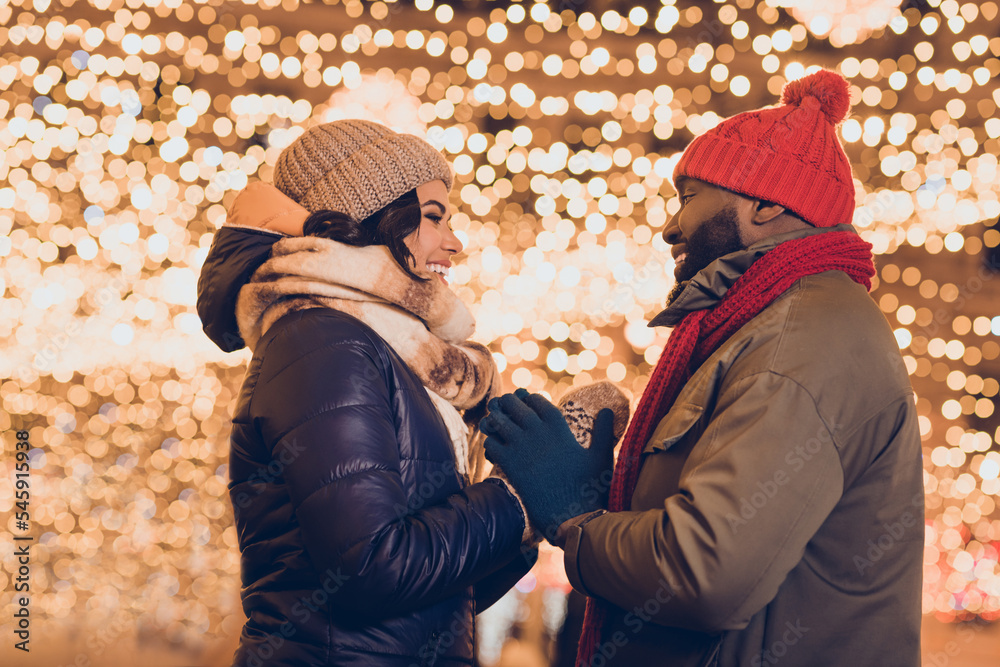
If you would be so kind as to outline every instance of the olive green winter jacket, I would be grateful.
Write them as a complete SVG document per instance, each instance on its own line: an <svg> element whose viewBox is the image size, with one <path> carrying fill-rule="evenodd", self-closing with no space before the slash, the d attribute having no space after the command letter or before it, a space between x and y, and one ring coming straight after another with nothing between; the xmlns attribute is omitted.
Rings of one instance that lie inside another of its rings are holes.
<svg viewBox="0 0 1000 667"><path fill-rule="evenodd" d="M659 665L913 667L918 666L924 509L920 439L913 393L892 331L865 289L837 270L801 279L723 344L693 375L646 445L630 511L577 517L562 526L567 574L575 589L613 604L595 665ZM651 321L651 326L675 326L687 312L712 307L753 261L785 239L852 228L843 226L778 235L717 261L698 275L671 306Z"/></svg>

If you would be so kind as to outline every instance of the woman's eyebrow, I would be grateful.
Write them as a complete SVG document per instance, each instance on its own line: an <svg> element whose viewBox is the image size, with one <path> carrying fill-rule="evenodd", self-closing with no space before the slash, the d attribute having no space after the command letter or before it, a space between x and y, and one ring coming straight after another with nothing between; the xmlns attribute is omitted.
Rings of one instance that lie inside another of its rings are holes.
<svg viewBox="0 0 1000 667"><path fill-rule="evenodd" d="M446 206L440 202L436 200L429 200L422 203L421 208L425 206L432 205L439 209L438 210L442 222L446 221L450 219L450 214Z"/></svg>
<svg viewBox="0 0 1000 667"><path fill-rule="evenodd" d="M446 213L447 209L444 205L436 200L429 200L422 203L421 207L432 205L436 206L440 211L441 215L442 214Z"/></svg>

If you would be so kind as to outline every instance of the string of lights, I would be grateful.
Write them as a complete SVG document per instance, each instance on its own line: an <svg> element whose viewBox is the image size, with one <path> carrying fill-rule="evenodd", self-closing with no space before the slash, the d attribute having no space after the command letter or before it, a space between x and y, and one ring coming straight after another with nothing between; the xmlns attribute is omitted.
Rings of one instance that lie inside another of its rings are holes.
<svg viewBox="0 0 1000 667"><path fill-rule="evenodd" d="M428 138L454 165L453 224L465 247L451 284L477 317L477 339L491 346L507 390L521 387L558 397L571 387L610 378L639 397L669 332L645 326L672 287L672 259L659 233L678 205L669 177L686 142L730 114L776 102L784 84L823 65L850 79L853 113L839 130L855 170L857 229L875 248L879 270L873 295L893 327L916 391L924 449L927 513L923 610L946 620L1000 617L998 401L1000 368L1000 273L982 259L999 246L1000 48L996 2L845 3L839 15L825 3L783 0L700 3L524 2L478 3L257 0L193 3L186 0L11 0L0 3L0 309L0 429L29 431L36 484L32 517L38 542L33 613L44 618L100 624L123 613L132 627L195 646L208 634L239 632L239 558L226 486L229 421L248 352L223 354L204 337L194 308L196 276L231 200L251 179L269 179L277 155L310 123L364 116ZM559 561L548 552L535 574L543 586L567 587ZM0 482L0 510L14 506L9 473Z"/></svg>

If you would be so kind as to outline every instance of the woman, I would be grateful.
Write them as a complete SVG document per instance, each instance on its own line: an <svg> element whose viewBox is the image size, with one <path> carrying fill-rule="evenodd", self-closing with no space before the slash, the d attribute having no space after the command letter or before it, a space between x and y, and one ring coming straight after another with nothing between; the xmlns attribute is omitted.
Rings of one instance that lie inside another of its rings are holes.
<svg viewBox="0 0 1000 667"><path fill-rule="evenodd" d="M487 349L469 341L473 318L448 288L443 276L461 245L448 225L451 176L446 160L426 142L370 122L349 119L310 128L281 154L274 169L274 186L256 183L238 196L226 225L217 233L200 277L198 309L207 334L225 350L239 349L245 340L253 352L233 420L229 486L242 555L243 605L247 618L234 665L473 665L474 615L497 599L529 569L537 552L521 545L529 532L521 505L501 479L476 482L478 456L470 455L468 433L497 389L498 374Z"/></svg>

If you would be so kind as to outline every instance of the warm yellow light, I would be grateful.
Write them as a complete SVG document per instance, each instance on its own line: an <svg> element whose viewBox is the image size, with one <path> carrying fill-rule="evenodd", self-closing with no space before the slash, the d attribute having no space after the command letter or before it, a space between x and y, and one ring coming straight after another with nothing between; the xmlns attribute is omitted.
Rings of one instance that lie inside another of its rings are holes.
<svg viewBox="0 0 1000 667"><path fill-rule="evenodd" d="M999 611L978 548L1000 539L994 499L1000 492L1000 458L993 456L996 436L969 426L995 417L1000 384L982 369L1000 357L1000 323L968 277L937 272L942 261L974 265L1000 238L987 224L1000 216L997 73L996 3L940 2L922 16L882 3L856 19L826 3L814 3L815 17L794 19L807 3L778 3L603 8L596 14L538 2L475 10L431 1L328 4L329 27L298 25L292 4L271 0L241 9L186 3L93 3L78 15L37 0L19 4L0 34L0 253L0 333L6 345L0 360L0 425L10 430L22 419L46 446L43 471L62 480L38 505L39 528L52 533L41 553L52 554L39 576L70 582L59 590L40 580L39 618L58 619L114 595L137 610L156 600L159 631L181 638L215 634L240 611L226 602L191 605L189 600L224 600L238 585L224 466L227 423L247 355L222 355L203 338L192 303L198 269L236 191L255 178L269 179L278 155L308 124L348 117L373 118L432 141L454 166L452 223L466 250L451 283L462 300L477 306L478 335L491 346L507 389L522 386L557 397L576 384L606 378L627 385L637 397L665 340L643 324L670 289L672 262L659 232L680 206L669 183L683 143L749 103L762 105L821 61L838 66L852 84L853 114L838 129L851 159L858 205L854 225L882 256L875 299L890 321L914 385L926 456L929 524L924 608L948 615ZM87 589L73 578L96 563L121 577ZM898 57L880 59L858 43L875 31ZM217 561L210 574L186 570L194 546ZM62 489L71 488L105 507L99 511L74 507ZM151 562L165 590L179 590L176 598L148 594ZM267 5L292 17L272 26L257 10ZM143 534L130 517L163 518ZM655 260L657 269L640 282L638 269ZM967 313L939 323L941 309ZM69 323L88 325L64 341ZM906 262L889 256L905 244Z"/></svg>

